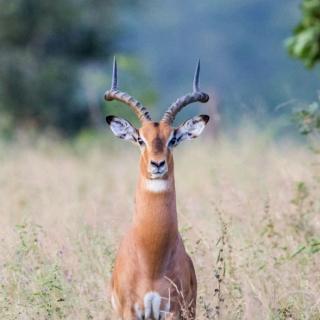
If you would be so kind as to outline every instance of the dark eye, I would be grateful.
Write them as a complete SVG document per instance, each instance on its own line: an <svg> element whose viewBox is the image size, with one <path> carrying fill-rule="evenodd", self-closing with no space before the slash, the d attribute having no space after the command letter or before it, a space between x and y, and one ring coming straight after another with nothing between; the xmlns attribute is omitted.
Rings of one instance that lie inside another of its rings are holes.
<svg viewBox="0 0 320 320"><path fill-rule="evenodd" d="M169 142L168 146L170 147L174 147L177 141L177 140L174 136Z"/></svg>
<svg viewBox="0 0 320 320"><path fill-rule="evenodd" d="M141 147L142 146L145 144L143 140L139 137L137 140L137 141Z"/></svg>

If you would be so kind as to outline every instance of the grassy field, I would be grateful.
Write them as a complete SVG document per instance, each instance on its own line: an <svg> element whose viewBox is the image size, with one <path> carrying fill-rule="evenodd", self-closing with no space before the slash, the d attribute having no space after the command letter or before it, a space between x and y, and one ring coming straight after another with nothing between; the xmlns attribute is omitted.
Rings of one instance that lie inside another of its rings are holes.
<svg viewBox="0 0 320 320"><path fill-rule="evenodd" d="M320 319L320 183L315 179L320 176L316 156L303 147L289 141L275 144L253 130L239 132L236 139L222 137L214 142L204 138L183 145L175 151L176 179L180 230L195 264L199 284L198 301L198 319ZM97 142L77 142L71 145L47 138L21 142L11 145L0 144L0 319L78 319L115 319L111 312L108 283L118 243L130 222L133 208L133 197L138 168L138 152L135 147L118 140L111 144L106 136Z"/></svg>

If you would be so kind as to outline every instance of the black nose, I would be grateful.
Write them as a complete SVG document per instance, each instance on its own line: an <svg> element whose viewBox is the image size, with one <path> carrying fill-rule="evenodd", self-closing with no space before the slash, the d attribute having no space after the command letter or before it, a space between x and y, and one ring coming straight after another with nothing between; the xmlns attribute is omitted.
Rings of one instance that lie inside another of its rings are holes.
<svg viewBox="0 0 320 320"><path fill-rule="evenodd" d="M153 161L151 160L150 162L152 166L159 168L158 169L164 166L165 164L165 160L158 162Z"/></svg>

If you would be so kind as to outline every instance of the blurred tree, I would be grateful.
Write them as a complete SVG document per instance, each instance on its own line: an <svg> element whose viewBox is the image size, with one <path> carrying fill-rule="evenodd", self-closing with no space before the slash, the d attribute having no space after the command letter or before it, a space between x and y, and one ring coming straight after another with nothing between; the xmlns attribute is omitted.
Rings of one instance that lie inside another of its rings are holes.
<svg viewBox="0 0 320 320"><path fill-rule="evenodd" d="M302 18L300 22L294 30L294 35L288 39L286 43L289 53L295 58L302 60L305 66L309 68L313 67L320 62L320 0L303 0L301 6L302 14Z"/></svg>
<svg viewBox="0 0 320 320"><path fill-rule="evenodd" d="M305 66L312 69L316 64L320 62L320 0L303 0L301 5L302 15L302 19L295 29L294 31L294 35L288 39L286 43L289 53L295 58L301 59ZM314 102L308 106L300 109L294 112L294 119L298 125L300 133L309 136L313 142L313 149L319 151L320 123L320 107L319 102Z"/></svg>
<svg viewBox="0 0 320 320"><path fill-rule="evenodd" d="M10 119L11 126L30 125L38 128L55 127L67 134L72 134L84 126L88 125L90 121L97 122L97 103L92 103L91 90L83 86L90 84L82 78L90 79L87 70L96 69L106 62L113 47L113 40L118 33L114 17L115 4L114 0L19 0L0 0L0 112Z"/></svg>

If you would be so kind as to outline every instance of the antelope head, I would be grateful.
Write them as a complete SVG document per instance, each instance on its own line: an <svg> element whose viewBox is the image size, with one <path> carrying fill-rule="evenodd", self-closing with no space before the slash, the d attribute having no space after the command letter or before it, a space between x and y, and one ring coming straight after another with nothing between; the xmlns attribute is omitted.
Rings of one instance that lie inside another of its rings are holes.
<svg viewBox="0 0 320 320"><path fill-rule="evenodd" d="M193 86L193 92L179 98L168 108L160 122L153 122L151 116L147 109L139 102L124 92L119 91L117 85L117 64L114 58L112 84L111 89L105 92L105 100L109 101L116 100L128 105L138 117L141 123L141 128L136 128L126 120L115 116L107 116L106 120L114 135L124 140L131 141L139 147L141 152L140 165L141 175L147 180L168 179L173 173L173 161L172 150L183 141L194 139L200 135L209 120L209 115L202 115L196 116L186 121L177 127L173 127L173 122L177 114L186 106L195 102L200 102L204 103L209 100L209 96L205 93L200 91L199 86L200 61L198 62L194 77Z"/></svg>

